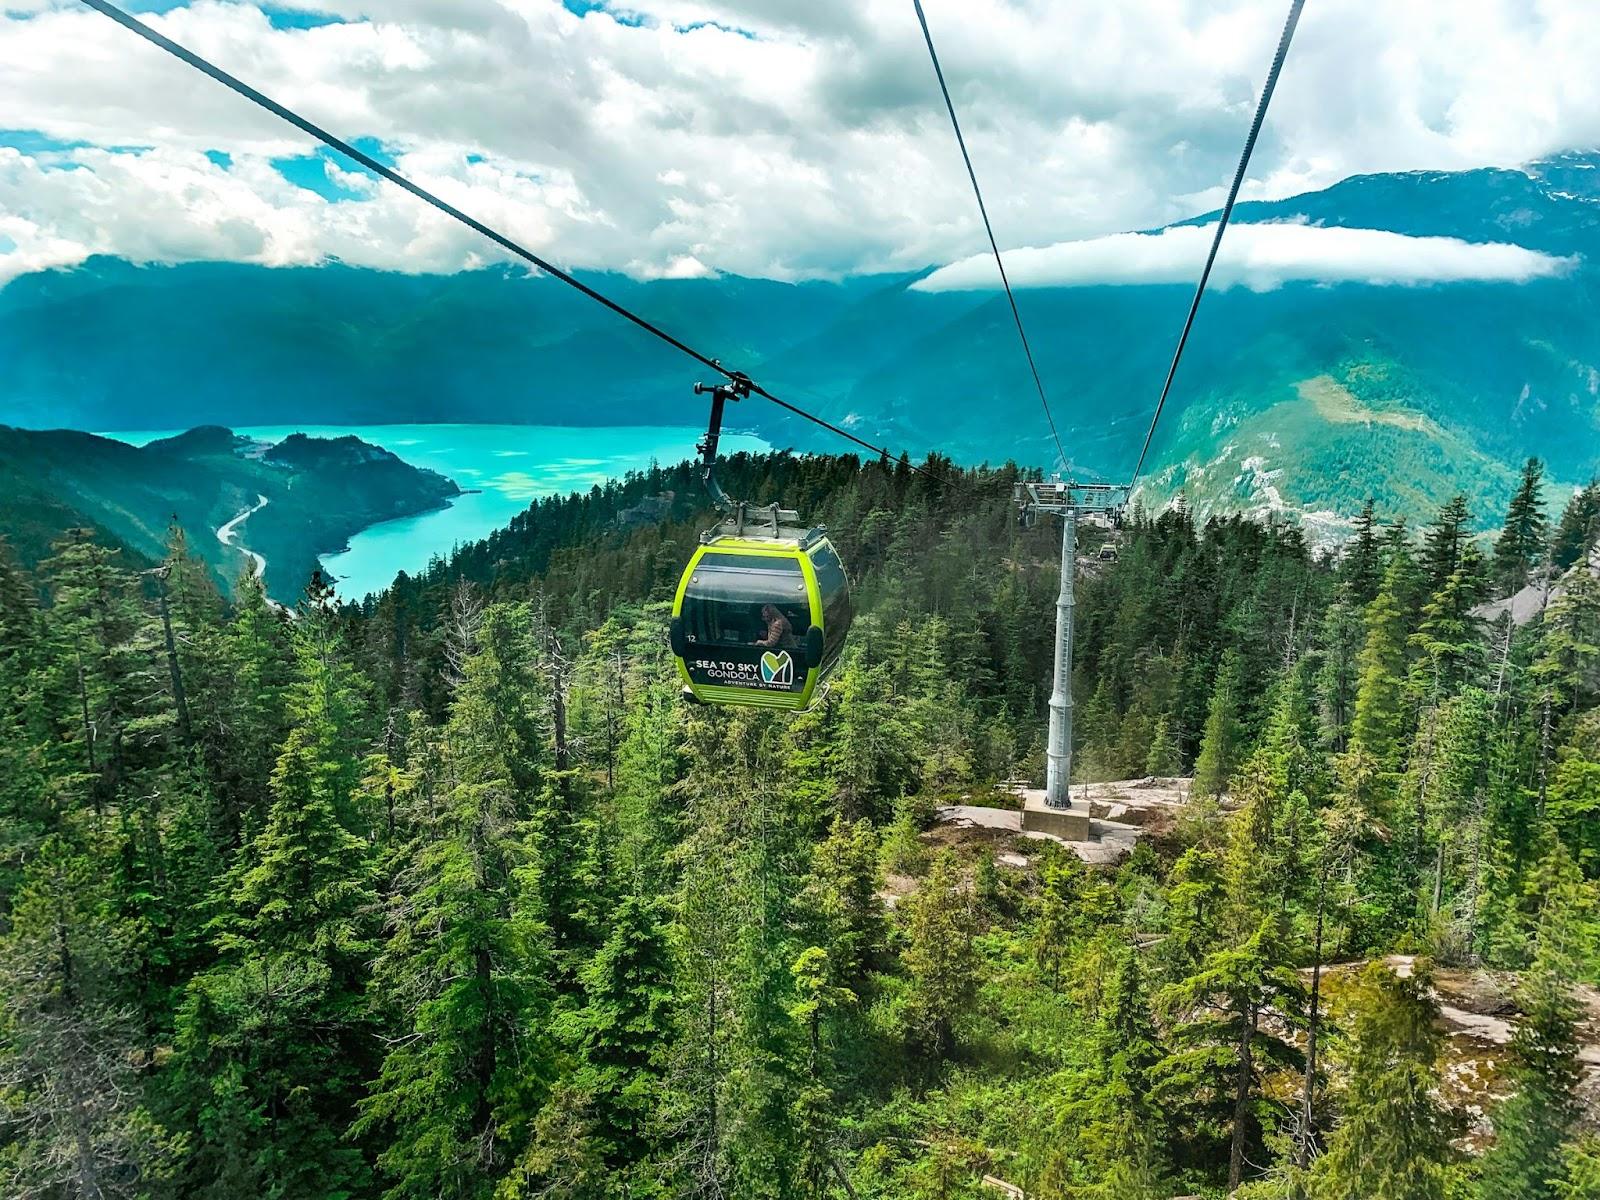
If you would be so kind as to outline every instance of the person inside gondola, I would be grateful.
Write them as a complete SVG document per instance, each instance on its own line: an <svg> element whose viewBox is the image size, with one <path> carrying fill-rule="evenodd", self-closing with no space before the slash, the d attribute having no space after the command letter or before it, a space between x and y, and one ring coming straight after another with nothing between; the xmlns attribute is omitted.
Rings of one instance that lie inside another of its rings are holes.
<svg viewBox="0 0 1600 1200"><path fill-rule="evenodd" d="M774 604L768 603L761 608L761 620L765 627L765 636L755 642L755 646L768 649L793 646L795 642L792 627L787 617Z"/></svg>

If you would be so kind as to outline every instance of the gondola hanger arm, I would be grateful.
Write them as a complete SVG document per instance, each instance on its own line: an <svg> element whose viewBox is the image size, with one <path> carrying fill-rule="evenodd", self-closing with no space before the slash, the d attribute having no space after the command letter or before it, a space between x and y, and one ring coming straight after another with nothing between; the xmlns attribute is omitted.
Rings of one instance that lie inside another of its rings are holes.
<svg viewBox="0 0 1600 1200"><path fill-rule="evenodd" d="M700 472L702 480L717 507L726 514L732 514L739 505L727 495L716 478L715 469L725 405L728 400L738 401L750 396L753 384L748 375L736 371L730 373L727 381L711 383L695 382L693 391L697 395L710 393L711 401L707 430L697 445L700 456ZM721 370L720 363L713 359L713 365Z"/></svg>

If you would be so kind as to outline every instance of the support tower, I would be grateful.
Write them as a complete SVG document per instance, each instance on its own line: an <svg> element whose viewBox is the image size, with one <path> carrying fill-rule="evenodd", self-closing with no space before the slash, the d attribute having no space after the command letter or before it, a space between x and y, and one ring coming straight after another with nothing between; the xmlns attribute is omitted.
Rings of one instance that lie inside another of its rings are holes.
<svg viewBox="0 0 1600 1200"><path fill-rule="evenodd" d="M1044 794L1030 793L1025 799L1023 826L1077 839L1088 837L1088 812L1069 814L1073 740L1072 656L1077 523L1080 517L1112 527L1118 520L1130 494L1128 485L1084 484L1061 482L1015 484L1014 498L1029 525L1043 512L1062 516L1060 585L1056 609L1056 634L1047 751L1047 779Z"/></svg>

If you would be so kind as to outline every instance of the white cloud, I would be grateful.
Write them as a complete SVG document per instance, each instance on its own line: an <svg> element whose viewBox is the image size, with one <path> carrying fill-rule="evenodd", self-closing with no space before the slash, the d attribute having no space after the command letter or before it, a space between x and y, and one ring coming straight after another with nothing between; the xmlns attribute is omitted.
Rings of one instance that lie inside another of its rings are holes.
<svg viewBox="0 0 1600 1200"><path fill-rule="evenodd" d="M917 267L981 250L984 239L910 6L901 0L637 0L577 17L555 0L289 0L292 6L337 13L345 22L300 30L275 28L255 4L199 0L146 21L347 138L375 138L474 213L506 224L562 263L654 274L687 269L789 278ZM167 260L200 254L297 263L327 255L405 270L453 270L496 254L395 189L348 182L358 194L334 204L285 185L267 158L310 152L310 140L77 3L7 0L0 8L0 86L6 126L79 146L64 156L19 142L27 166L9 165L1 211L37 227L29 242ZM1283 16L1284 0L1125 0L1102 6L1034 0L929 0L929 15L1003 246L1037 245L1165 224L1214 203L1230 171ZM1246 186L1246 196L1284 196L1363 171L1515 164L1560 148L1600 144L1600 29L1589 0L1476 0L1462 4L1373 4L1368 0L1321 0L1307 9ZM227 151L233 168L199 165L205 150Z"/></svg>
<svg viewBox="0 0 1600 1200"><path fill-rule="evenodd" d="M663 266L645 262L629 263L629 272L641 279L695 279L712 277L716 273L692 255L675 256Z"/></svg>
<svg viewBox="0 0 1600 1200"><path fill-rule="evenodd" d="M124 152L87 148L58 152L45 161L0 146L0 229L16 246L0 256L0 282L43 266L72 265L95 253L117 254L141 262L228 260L275 266L314 264L332 257L360 267L445 272L501 259L499 252L476 234L397 189L351 179L355 198L332 201L290 183L264 159L245 156L227 169L196 151L165 149ZM589 207L564 172L543 176L529 166L496 159L473 162L436 149L400 154L398 169L451 202L533 246L549 246L558 222L570 229L604 228L606 215Z"/></svg>
<svg viewBox="0 0 1600 1200"><path fill-rule="evenodd" d="M1414 237L1381 230L1286 223L1230 224L1209 284L1216 289L1240 285L1256 291L1270 290L1292 281L1410 285L1472 281L1515 283L1565 273L1577 260L1552 256L1512 244L1467 242L1448 237ZM1197 279L1217 227L1213 225L1172 227L1152 234L1124 233L1042 247L1028 247L1006 252L1007 273L1014 287L1034 287L1121 284L1193 283ZM975 255L942 267L912 286L923 291L998 290L1001 284L991 255Z"/></svg>
<svg viewBox="0 0 1600 1200"><path fill-rule="evenodd" d="M25 219L0 213L0 237L9 248L0 252L0 287L19 275L36 271L75 265L83 260L82 246L43 230L34 223Z"/></svg>

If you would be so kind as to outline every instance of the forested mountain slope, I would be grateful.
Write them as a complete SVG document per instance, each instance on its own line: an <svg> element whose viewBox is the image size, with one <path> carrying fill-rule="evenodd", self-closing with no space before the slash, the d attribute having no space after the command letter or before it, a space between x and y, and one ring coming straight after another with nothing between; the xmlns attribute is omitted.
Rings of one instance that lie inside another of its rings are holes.
<svg viewBox="0 0 1600 1200"><path fill-rule="evenodd" d="M1579 1095L1577 983L1600 983L1600 580L1569 568L1561 601L1523 631L1477 625L1469 611L1483 594L1581 557L1600 514L1600 490L1547 518L1531 468L1488 561L1473 548L1467 505L1450 503L1417 534L1364 517L1342 562L1318 559L1295 528L1167 513L1130 521L1114 568L1081 581L1079 762L1094 774L1196 772L1187 817L1116 868L1088 869L1049 846L1025 842L1026 868L942 851L919 832L940 800L991 796L995 779L1040 773L1057 531L1017 528L1007 474L776 456L732 460L725 481L741 495L784 498L830 526L855 575L860 618L824 701L795 719L683 705L665 652L664 603L700 520L687 464L537 505L525 520L361 608L336 609L314 584L291 622L250 585L227 607L180 539L166 577L170 639L153 598L112 551L75 535L34 572L0 565L0 1180L5 1195L200 1197L949 1197L978 1195L986 1173L1048 1200L1245 1196L1577 1199L1600 1189L1600 1145ZM1462 1114L1444 1108L1428 960L1516 971L1515 1027L1487 1154L1462 1151ZM1409 979L1383 964L1322 975L1319 964L1395 952L1423 954Z"/></svg>
<svg viewBox="0 0 1600 1200"><path fill-rule="evenodd" d="M1198 511L1313 512L1323 528L1372 495L1388 510L1418 521L1463 489L1479 513L1491 512L1529 453L1545 459L1553 483L1581 486L1600 468L1599 154L1572 154L1514 169L1361 176L1312 194L1239 206L1239 226L1294 223L1460 240L1549 256L1561 268L1518 283L1474 279L1416 284L1290 282L1260 293L1241 286L1208 294L1152 458L1151 500L1184 488ZM275 269L214 263L142 267L98 258L75 270L22 276L0 291L0 418L22 425L61 424L100 429L206 422L246 424L455 421L599 424L700 421L693 363L556 282L497 268L445 277L405 276L342 267ZM647 281L586 273L586 281L798 403L916 457L933 450L964 461L1052 466L1054 452L1004 299L989 291L926 291L922 273L795 284L733 277ZM1188 282L1027 287L1019 298L1074 466L1118 478L1131 469L1193 289ZM824 432L757 401L729 417L778 444L836 452Z"/></svg>
<svg viewBox="0 0 1600 1200"><path fill-rule="evenodd" d="M30 566L49 556L52 544L74 528L91 529L105 545L123 549L129 566L155 563L164 556L170 529L175 524L190 532L190 546L216 583L229 586L247 562L240 548L247 547L266 560L266 586L273 596L292 604L320 554L339 550L350 535L376 522L432 509L460 492L454 483L435 472L411 466L388 451L353 438L321 439L295 434L274 445L253 442L218 426L199 427L137 448L116 440L68 430L33 431L0 426L0 531L19 561ZM225 542L212 533L246 512Z"/></svg>

